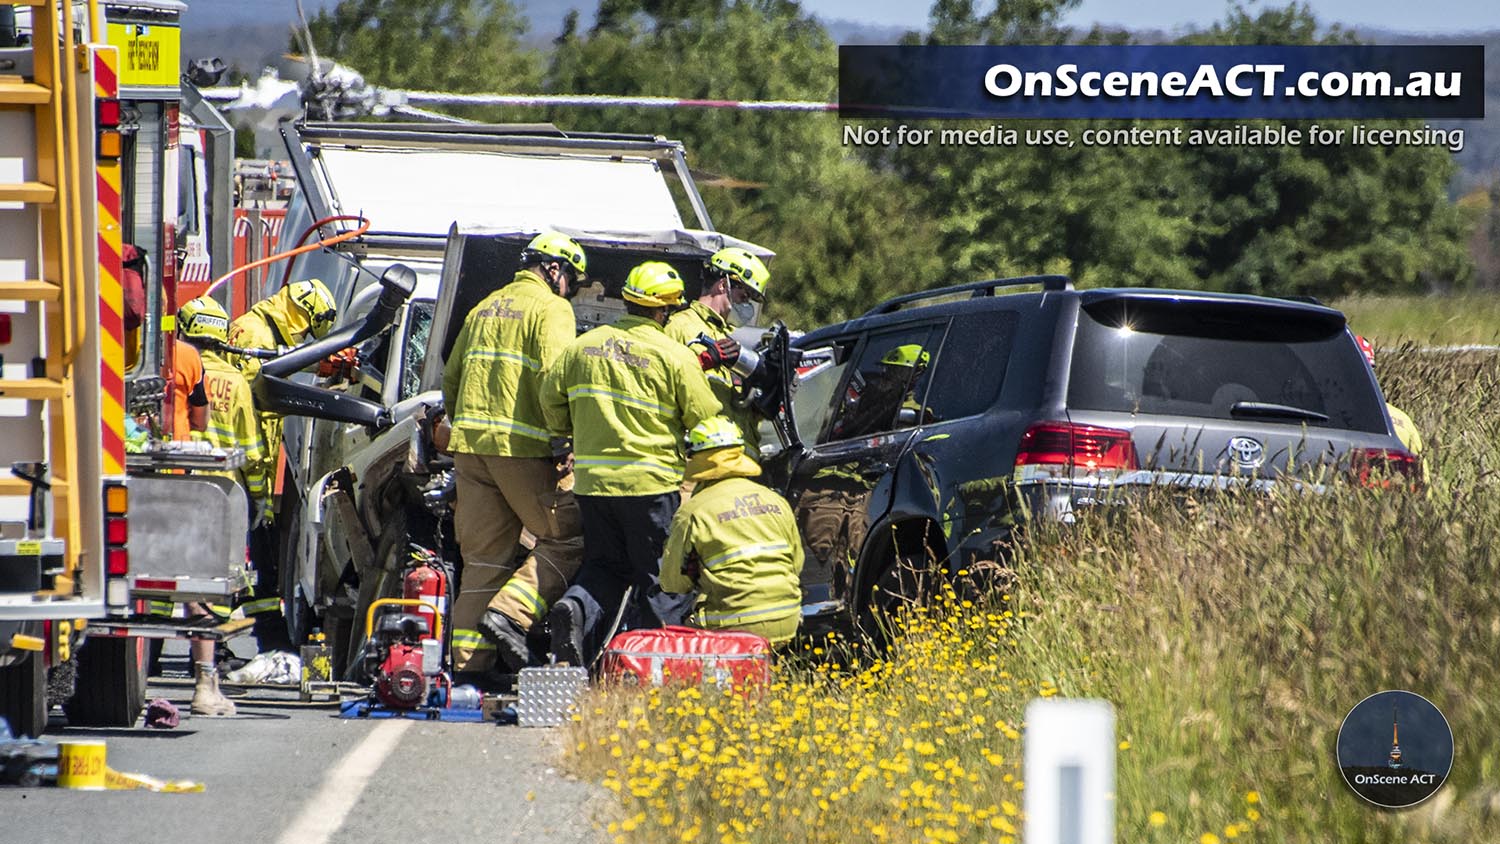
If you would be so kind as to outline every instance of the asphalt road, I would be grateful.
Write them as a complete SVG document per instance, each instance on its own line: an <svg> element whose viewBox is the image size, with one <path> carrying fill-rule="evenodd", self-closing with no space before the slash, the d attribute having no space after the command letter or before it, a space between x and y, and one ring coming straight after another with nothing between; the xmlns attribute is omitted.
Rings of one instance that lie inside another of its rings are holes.
<svg viewBox="0 0 1500 844"><path fill-rule="evenodd" d="M216 844L290 842L298 844L445 841L595 842L603 839L593 821L604 801L598 788L565 777L558 768L561 738L556 730L482 724L343 720L333 707L310 708L294 703L296 696L258 690L237 702L241 713L231 718L186 717L191 688L184 683L154 683L148 695L178 702L185 717L177 730L54 729L47 738L74 736L105 739L109 768L161 778L204 782L203 793L83 792L51 788L0 788L0 842L90 841Z"/></svg>

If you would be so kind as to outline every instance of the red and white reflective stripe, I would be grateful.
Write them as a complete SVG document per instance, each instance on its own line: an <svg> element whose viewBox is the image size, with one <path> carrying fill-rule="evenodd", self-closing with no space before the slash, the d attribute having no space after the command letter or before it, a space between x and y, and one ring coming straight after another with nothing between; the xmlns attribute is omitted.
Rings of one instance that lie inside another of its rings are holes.
<svg viewBox="0 0 1500 844"><path fill-rule="evenodd" d="M405 99L405 104L512 106L564 106L597 107L626 106L653 108L719 108L737 110L818 112L837 111L838 103L794 100L754 100L750 101L637 96L593 95L529 95L463 94L423 91L387 91Z"/></svg>
<svg viewBox="0 0 1500 844"><path fill-rule="evenodd" d="M123 316L121 194L122 172L118 159L100 159L96 164L97 247L99 264L99 312L101 447L103 476L116 476L125 474L125 364ZM113 98L118 96L117 49L109 46L95 46L91 48L95 98Z"/></svg>
<svg viewBox="0 0 1500 844"><path fill-rule="evenodd" d="M213 280L210 266L207 260L203 259L185 261L178 281L183 282L208 282Z"/></svg>

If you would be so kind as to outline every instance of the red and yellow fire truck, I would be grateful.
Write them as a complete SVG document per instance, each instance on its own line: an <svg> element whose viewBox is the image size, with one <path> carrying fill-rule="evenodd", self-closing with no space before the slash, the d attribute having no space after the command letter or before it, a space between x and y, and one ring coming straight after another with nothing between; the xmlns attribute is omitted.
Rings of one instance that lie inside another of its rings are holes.
<svg viewBox="0 0 1500 844"><path fill-rule="evenodd" d="M153 622L145 602L225 601L250 587L243 541L247 518L244 491L226 477L192 471L233 469L238 452L159 449L127 454L127 441L171 440L170 381L173 319L178 304L197 293L183 276L203 282L228 260L229 179L232 133L178 76L182 3L164 0L111 3L33 0L23 7L0 5L0 713L17 733L34 735L45 728L51 704L62 703L71 724L124 726L134 722L144 704L146 639L177 635L203 622ZM145 250L145 303L137 329L125 330L122 252L128 242Z"/></svg>

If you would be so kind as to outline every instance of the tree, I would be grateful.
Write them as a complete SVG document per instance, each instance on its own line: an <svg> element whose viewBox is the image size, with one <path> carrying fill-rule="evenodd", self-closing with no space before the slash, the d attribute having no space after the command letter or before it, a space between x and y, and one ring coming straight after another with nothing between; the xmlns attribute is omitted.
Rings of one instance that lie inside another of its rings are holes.
<svg viewBox="0 0 1500 844"><path fill-rule="evenodd" d="M1470 283L1474 270L1465 249L1468 223L1448 197L1447 188L1457 167L1447 150L1435 147L1305 143L1294 146L1201 146L1182 149L1179 166L1201 193L1192 205L1196 231L1186 253L1199 277L1215 288L1251 293L1302 294L1333 298L1355 292L1411 292ZM1225 22L1185 40L1191 43L1255 45L1355 42L1352 35L1334 26L1320 37L1318 23L1305 3L1264 10L1253 16L1243 7L1232 8ZM1318 121L1323 127L1350 131L1355 122ZM1381 124L1419 128L1420 122L1403 121ZM1309 122L1286 122L1307 134Z"/></svg>
<svg viewBox="0 0 1500 844"><path fill-rule="evenodd" d="M842 149L839 122L830 114L757 112L703 109L614 109L560 111L552 119L573 128L645 132L679 138L687 145L693 166L755 185L749 188L705 188L705 200L718 230L771 247L779 254L772 265L771 311L802 327L857 314L884 297L927 286L942 277L934 227L914 196L893 173L877 173ZM592 31L578 34L575 19L564 27L549 68L549 87L560 92L631 94L720 99L833 99L837 76L835 47L819 23L785 0L720 0L708 4L675 0L604 0Z"/></svg>
<svg viewBox="0 0 1500 844"><path fill-rule="evenodd" d="M1146 285L1333 297L1357 290L1396 291L1467 282L1472 271L1464 251L1465 221L1444 193L1455 166L1445 149L1409 146L1111 146L910 149L876 152L869 157L877 166L888 167L925 194L924 206L938 209L941 250L951 265L972 276L1052 271L1069 273L1082 285ZM1055 24L1072 0L1002 0L986 14L977 13L971 0L937 0L927 42L1059 43L1072 35ZM1291 44L1318 41L1318 24L1304 4L1254 14L1235 6L1222 24L1184 39L1185 44ZM1132 126L1123 120L1055 123L1071 131ZM1335 27L1320 38L1323 43L1347 43L1351 36ZM1093 32L1089 39L1118 41L1118 34ZM1039 128L1047 124L1020 120L1012 128Z"/></svg>
<svg viewBox="0 0 1500 844"><path fill-rule="evenodd" d="M320 57L333 59L361 73L369 83L384 87L459 92L533 92L541 90L543 60L537 51L525 45L526 23L508 0L342 0L331 10L322 10L308 23L313 45ZM456 107L468 118L493 121L525 119L517 110ZM302 49L293 38L292 49Z"/></svg>

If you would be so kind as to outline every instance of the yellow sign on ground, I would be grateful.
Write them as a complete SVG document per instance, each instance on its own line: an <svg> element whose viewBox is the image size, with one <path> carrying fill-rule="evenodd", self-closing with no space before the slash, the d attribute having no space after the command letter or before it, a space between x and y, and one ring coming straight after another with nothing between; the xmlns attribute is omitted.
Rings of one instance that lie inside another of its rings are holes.
<svg viewBox="0 0 1500 844"><path fill-rule="evenodd" d="M141 87L162 88L177 87L179 83L180 51L181 32L179 27L172 25L125 23L109 22L107 26L108 43L119 48L119 84L123 87Z"/></svg>

